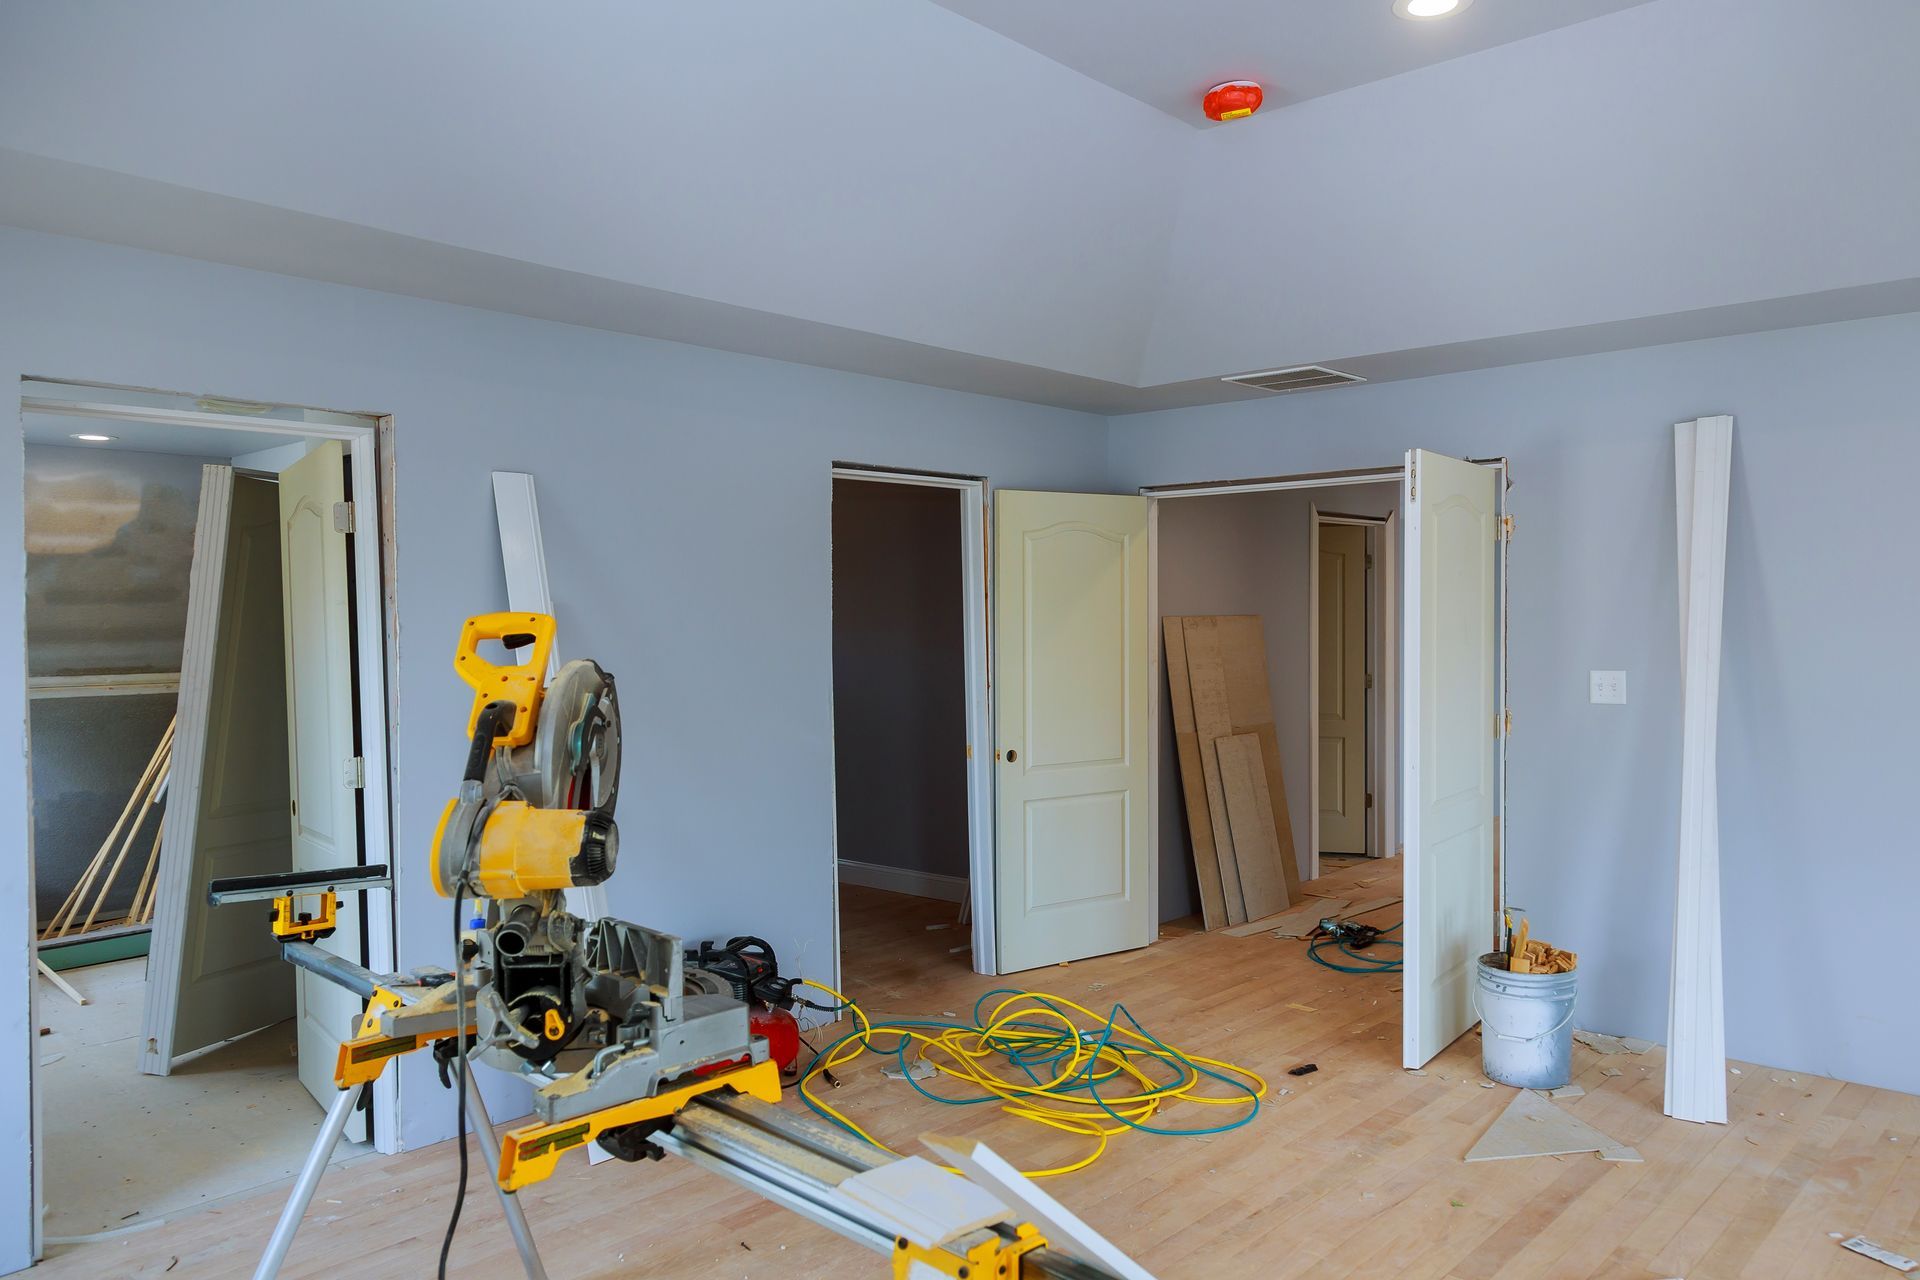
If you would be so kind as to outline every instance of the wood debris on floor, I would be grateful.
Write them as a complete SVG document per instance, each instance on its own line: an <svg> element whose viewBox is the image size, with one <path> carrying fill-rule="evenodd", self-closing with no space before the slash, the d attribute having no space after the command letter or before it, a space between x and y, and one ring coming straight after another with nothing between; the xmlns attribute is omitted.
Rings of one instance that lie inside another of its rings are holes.
<svg viewBox="0 0 1920 1280"><path fill-rule="evenodd" d="M1414 1075L1402 1070L1398 1001L1379 980L1322 970L1300 948L1208 934L1183 923L1160 944L1029 976L1064 983L1069 995L1101 982L1100 1004L1123 1003L1171 1043L1206 1045L1264 1075L1272 1088L1256 1122L1228 1134L1124 1146L1084 1171L1039 1184L1156 1276L1270 1280L1277 1276L1418 1277L1482 1280L1863 1280L1901 1274L1841 1247L1837 1229L1905 1255L1920 1255L1920 1096L1775 1069L1728 1076L1732 1124L1709 1127L1667 1119L1660 1112L1663 1050L1611 1061L1576 1053L1584 1099L1556 1103L1647 1158L1644 1163L1601 1162L1592 1155L1463 1162L1461 1156L1510 1103L1512 1094L1480 1086L1480 1042L1467 1035ZM887 1274L884 1258L683 1162L603 1163L567 1158L552 1178L520 1194L553 1276L778 1277ZM305 1231L326 1232L357 1259L356 1280L413 1280L433 1274L455 1170L452 1146L441 1144L330 1170ZM851 886L841 889L846 994L905 1012L965 1011L1007 979L975 974L923 925L952 918L953 905ZM247 1280L285 1198L282 1188L107 1243L53 1249L33 1280L152 1280L177 1256L170 1279ZM872 1115L877 1139L906 1151L929 1129L985 1142L1016 1163L1063 1162L1086 1155L1088 1139L1015 1120L992 1106L944 1107L883 1076L878 1061L828 1096ZM480 1186L470 1191L449 1274L496 1276L506 1239L497 1201ZM324 1254L289 1266L285 1280L314 1280L334 1274ZM1397 888L1398 859L1365 867L1384 893ZM1181 1124L1220 1109L1182 1103ZM1311 1060L1321 1070L1302 1080L1286 1070ZM1291 1000L1318 1007L1311 1015L1284 1009Z"/></svg>
<svg viewBox="0 0 1920 1280"><path fill-rule="evenodd" d="M1605 1055L1627 1054L1641 1055L1656 1047L1651 1041L1576 1029L1573 1034L1574 1041ZM1736 1068L1733 1073L1739 1074Z"/></svg>

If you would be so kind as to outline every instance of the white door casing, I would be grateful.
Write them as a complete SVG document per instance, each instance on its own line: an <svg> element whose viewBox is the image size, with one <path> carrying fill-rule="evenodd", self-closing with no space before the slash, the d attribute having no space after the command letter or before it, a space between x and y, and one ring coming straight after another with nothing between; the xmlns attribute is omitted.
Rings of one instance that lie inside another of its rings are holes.
<svg viewBox="0 0 1920 1280"><path fill-rule="evenodd" d="M995 689L998 742L996 898L999 971L1006 973L1147 945L1152 939L1149 744L1153 688L1148 501L1141 497L1000 490L996 495Z"/></svg>
<svg viewBox="0 0 1920 1280"><path fill-rule="evenodd" d="M280 519L283 589L293 870L306 871L353 865L360 861L358 799L350 762L354 755L351 627L349 606L347 534L336 523L336 511L345 500L344 449L338 441L325 441L280 473ZM317 1102L328 1106L337 1093L332 1073L338 1048L362 1010L360 1000L341 987L302 970L297 980L300 1077ZM337 932L317 945L358 964L362 921L357 894L340 899ZM364 1141L359 1119L348 1134Z"/></svg>
<svg viewBox="0 0 1920 1280"><path fill-rule="evenodd" d="M1404 509L1407 513L1405 591L1408 624L1403 687L1403 783L1406 904L1403 1061L1409 1069L1421 1066L1474 1026L1473 995L1477 959L1493 945L1497 913L1495 884L1499 691L1497 685L1498 470L1415 449L1408 456Z"/></svg>
<svg viewBox="0 0 1920 1280"><path fill-rule="evenodd" d="M1319 634L1317 686L1318 701L1320 852L1366 854L1368 849L1367 774L1368 747L1366 586L1367 528L1358 524L1324 523L1318 529L1318 598L1315 604Z"/></svg>

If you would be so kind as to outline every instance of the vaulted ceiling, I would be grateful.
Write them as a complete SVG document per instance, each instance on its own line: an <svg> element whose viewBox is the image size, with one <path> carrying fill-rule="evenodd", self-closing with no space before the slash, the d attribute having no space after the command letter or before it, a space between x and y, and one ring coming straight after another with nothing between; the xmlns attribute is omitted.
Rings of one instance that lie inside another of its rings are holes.
<svg viewBox="0 0 1920 1280"><path fill-rule="evenodd" d="M538 8L500 0L345 0L305 7L237 0L16 0L0 8L0 222L436 299L1109 413L1246 396L1220 375L1323 362L1381 379L1920 307L1920 78L1910 75L1920 11L1910 0L1649 0L1478 0L1447 26L1393 18L1389 1L907 0L739 0L723 7L598 0ZM1195 130L1192 97L1210 81L1248 72L1272 79L1282 104L1232 126Z"/></svg>
<svg viewBox="0 0 1920 1280"><path fill-rule="evenodd" d="M1250 79L1262 84L1269 109L1337 92L1628 8L1647 0L1491 0L1438 20L1413 21L1397 16L1389 0L1061 0L935 0L943 6L1190 125L1213 128L1200 109L1206 88L1225 80Z"/></svg>

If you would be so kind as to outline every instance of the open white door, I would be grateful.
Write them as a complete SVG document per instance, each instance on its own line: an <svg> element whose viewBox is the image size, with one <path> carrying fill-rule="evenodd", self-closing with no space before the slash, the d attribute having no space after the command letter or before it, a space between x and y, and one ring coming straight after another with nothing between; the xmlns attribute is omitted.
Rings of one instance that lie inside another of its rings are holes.
<svg viewBox="0 0 1920 1280"><path fill-rule="evenodd" d="M285 1020L295 1012L292 974L258 911L212 908L205 899L212 879L288 871L285 703L279 657L281 624L277 510L271 483L235 475L228 466L204 467L199 519L196 529L173 770L161 853L139 1068L146 1074L167 1075L177 1057Z"/></svg>
<svg viewBox="0 0 1920 1280"><path fill-rule="evenodd" d="M357 788L361 783L354 745L354 709L344 450L338 441L326 441L280 473L279 506L282 563L293 870L306 871L353 865L361 861ZM299 1066L302 1083L324 1107L338 1095L332 1076L338 1048L361 1013L361 1001L340 986L303 971L297 974ZM318 945L356 963L361 961L362 917L357 894L340 899L336 932ZM349 1126L348 1137L364 1142L364 1112Z"/></svg>
<svg viewBox="0 0 1920 1280"><path fill-rule="evenodd" d="M1404 1066L1420 1067L1475 1025L1472 998L1477 958L1495 946L1499 690L1497 685L1499 476L1497 469L1415 449L1408 454L1405 501L1407 515L1405 597L1407 619L1403 705L1405 896Z"/></svg>
<svg viewBox="0 0 1920 1280"><path fill-rule="evenodd" d="M1144 946L1155 936L1149 879L1149 739L1152 703L1149 516L1145 497L1003 491L996 492L996 717L998 738L996 900L999 972L1006 973Z"/></svg>

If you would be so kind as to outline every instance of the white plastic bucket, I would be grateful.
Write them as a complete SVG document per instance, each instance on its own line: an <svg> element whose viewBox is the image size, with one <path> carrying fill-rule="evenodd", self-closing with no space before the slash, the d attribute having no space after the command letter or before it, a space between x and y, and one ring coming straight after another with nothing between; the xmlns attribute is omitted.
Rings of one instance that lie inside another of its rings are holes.
<svg viewBox="0 0 1920 1280"><path fill-rule="evenodd" d="M1571 1075L1572 1024L1578 979L1575 972L1551 974L1514 973L1507 971L1505 955L1489 952L1479 959L1473 1005L1482 1022L1483 1071L1490 1080L1520 1088L1551 1089L1567 1085Z"/></svg>

